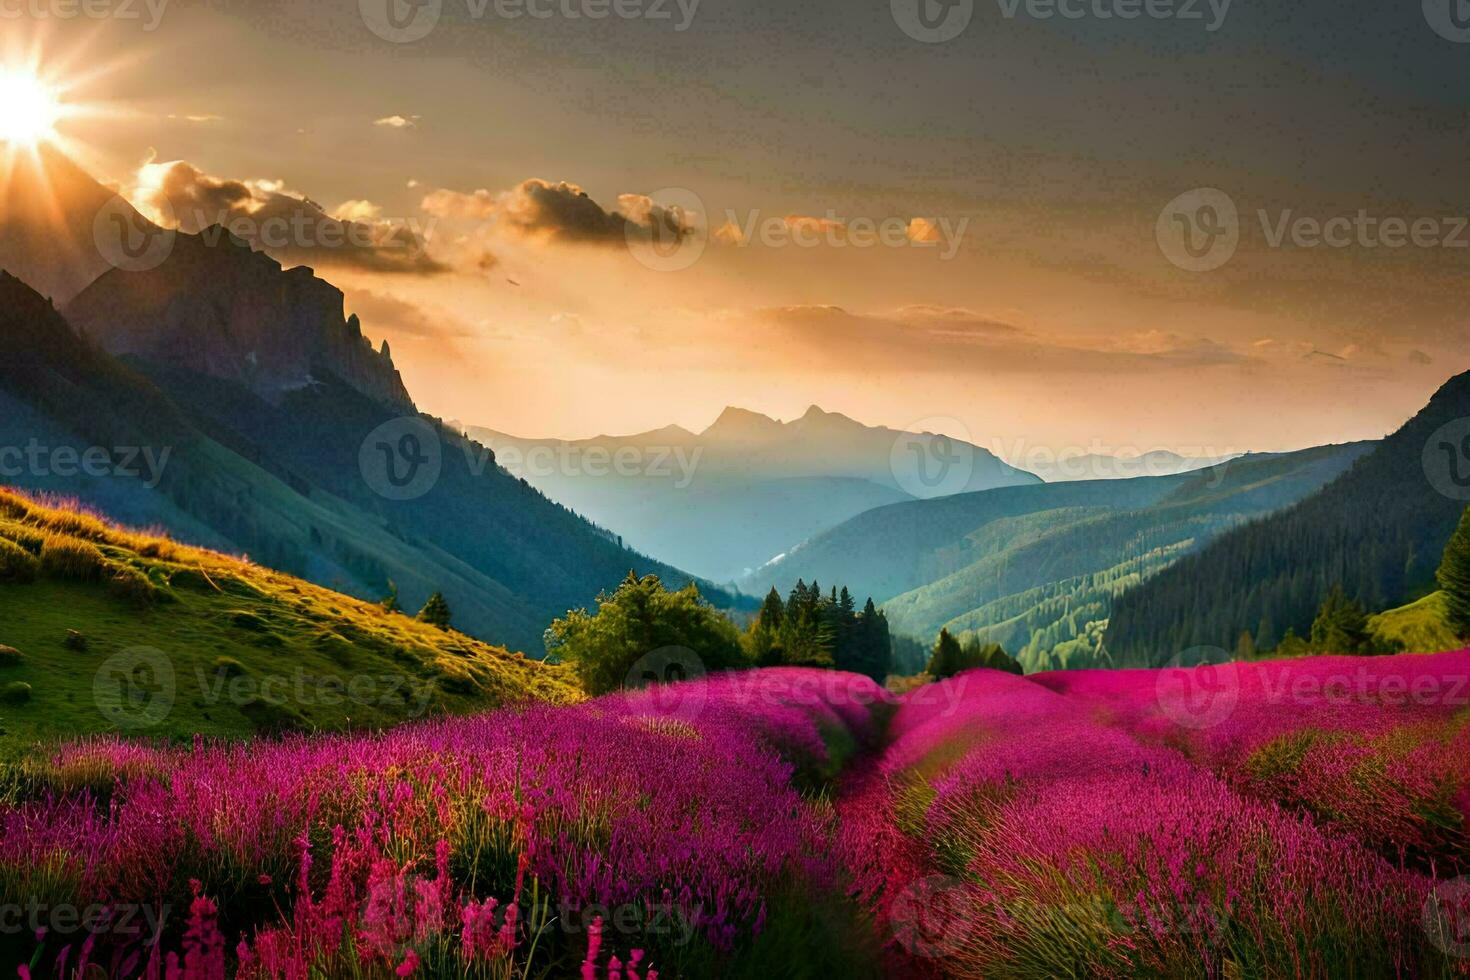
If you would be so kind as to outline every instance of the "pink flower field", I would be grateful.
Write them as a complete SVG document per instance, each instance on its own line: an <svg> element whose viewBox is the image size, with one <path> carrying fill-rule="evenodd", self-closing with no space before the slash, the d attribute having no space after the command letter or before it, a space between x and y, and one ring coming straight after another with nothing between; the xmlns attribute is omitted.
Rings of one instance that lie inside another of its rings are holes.
<svg viewBox="0 0 1470 980"><path fill-rule="evenodd" d="M874 905L907 969L957 977L1135 976L1270 977L1460 976L1470 974L1470 853L1465 834L1470 800L1470 652L1427 657L1323 658L1174 670L1054 673L1024 678L988 673L960 675L956 707L916 691L895 716L878 770L846 801L840 831L859 893Z"/></svg>
<svg viewBox="0 0 1470 980"><path fill-rule="evenodd" d="M17 772L0 807L0 889L35 913L0 937L7 968L20 977L545 977L868 976L1445 977L1470 975L1470 689L1470 652L1427 657L1325 658L1161 671L1080 672L1023 677L980 670L894 698L868 679L826 671L783 669L724 675L565 707L533 707L411 725L385 734L171 747L103 740L72 744ZM58 913L65 908L93 916L86 927Z"/></svg>

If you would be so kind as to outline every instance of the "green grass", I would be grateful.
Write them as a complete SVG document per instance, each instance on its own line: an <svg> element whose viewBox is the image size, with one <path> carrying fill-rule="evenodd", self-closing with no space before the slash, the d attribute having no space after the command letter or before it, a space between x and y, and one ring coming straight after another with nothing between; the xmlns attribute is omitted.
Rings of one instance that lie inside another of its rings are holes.
<svg viewBox="0 0 1470 980"><path fill-rule="evenodd" d="M34 744L90 734L116 733L145 738L238 737L284 730L321 731L380 728L425 715L468 713L527 698L562 703L581 699L580 689L564 668L545 664L232 557L178 544L164 537L124 530L70 507L49 505L0 489L0 565L26 573L0 577L0 648L9 648L0 665L0 759L25 754ZM86 640L80 649L65 642L73 630Z"/></svg>
<svg viewBox="0 0 1470 980"><path fill-rule="evenodd" d="M1371 616L1367 624L1371 634L1387 648L1416 653L1434 653L1461 649L1466 644L1448 624L1448 609L1443 592L1434 592L1411 604Z"/></svg>

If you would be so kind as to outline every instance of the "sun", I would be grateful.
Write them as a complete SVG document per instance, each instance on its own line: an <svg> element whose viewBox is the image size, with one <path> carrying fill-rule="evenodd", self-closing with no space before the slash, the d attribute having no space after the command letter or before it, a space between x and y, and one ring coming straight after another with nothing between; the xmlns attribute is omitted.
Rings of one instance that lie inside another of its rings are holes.
<svg viewBox="0 0 1470 980"><path fill-rule="evenodd" d="M56 136L55 126L62 115L62 109L57 93L30 71L0 68L0 143L8 143L26 147L33 147Z"/></svg>

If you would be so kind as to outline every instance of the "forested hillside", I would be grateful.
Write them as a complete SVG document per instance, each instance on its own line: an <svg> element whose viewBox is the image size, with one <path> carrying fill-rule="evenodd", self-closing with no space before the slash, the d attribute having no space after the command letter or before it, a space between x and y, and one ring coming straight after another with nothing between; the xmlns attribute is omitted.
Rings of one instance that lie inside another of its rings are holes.
<svg viewBox="0 0 1470 980"><path fill-rule="evenodd" d="M1369 609L1387 609L1419 597L1434 589L1434 572L1466 503L1439 491L1429 477L1440 447L1428 445L1441 427L1470 415L1470 374L1447 381L1423 410L1334 483L1282 513L1243 526L1118 599L1106 636L1107 648L1117 663L1143 665L1162 664L1182 650L1204 645L1234 649L1244 631L1250 631L1256 647L1273 648L1288 629L1306 634L1322 601L1336 585Z"/></svg>
<svg viewBox="0 0 1470 980"><path fill-rule="evenodd" d="M1294 503L1336 478L1370 447L1358 444L1279 455L1248 456L1208 470L1177 476L1011 488L879 509L820 537L766 570L779 588L791 577L838 577L881 602L895 634L930 638L942 628L1002 644L1030 670L1088 666L1108 662L1100 643L1115 598L1218 535L1250 519Z"/></svg>

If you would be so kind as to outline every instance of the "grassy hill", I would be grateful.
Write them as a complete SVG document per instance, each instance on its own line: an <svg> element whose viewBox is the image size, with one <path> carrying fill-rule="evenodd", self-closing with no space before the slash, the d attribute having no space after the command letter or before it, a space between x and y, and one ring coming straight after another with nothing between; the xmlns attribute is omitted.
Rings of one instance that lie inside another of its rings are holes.
<svg viewBox="0 0 1470 980"><path fill-rule="evenodd" d="M1445 593L1436 591L1410 604L1369 617L1368 627L1376 642L1385 648L1417 653L1436 653L1461 649L1465 644L1449 624L1449 612Z"/></svg>
<svg viewBox="0 0 1470 980"><path fill-rule="evenodd" d="M233 557L118 527L75 507L52 505L9 490L0 490L0 756L12 754L38 739L108 732L150 737L239 736L262 732L378 728L423 715L465 713L527 698L562 703L580 700L580 688L564 669L532 660Z"/></svg>

